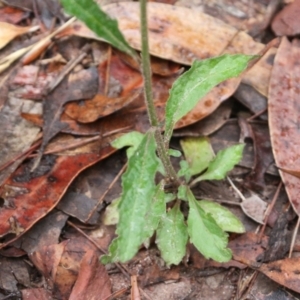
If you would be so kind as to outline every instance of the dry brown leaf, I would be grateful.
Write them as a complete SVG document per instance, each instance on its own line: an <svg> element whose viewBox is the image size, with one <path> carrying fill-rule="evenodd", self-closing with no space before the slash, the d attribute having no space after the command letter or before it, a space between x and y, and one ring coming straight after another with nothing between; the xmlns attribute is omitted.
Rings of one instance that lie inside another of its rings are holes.
<svg viewBox="0 0 300 300"><path fill-rule="evenodd" d="M300 291L300 280L299 276L300 270L300 258L298 257L296 258L287 258L282 260L278 260L267 264L264 264L258 269L263 273L270 278L276 282L290 289L299 293Z"/></svg>
<svg viewBox="0 0 300 300"><path fill-rule="evenodd" d="M99 253L92 249L91 250L87 250L81 261L78 277L73 287L69 300L80 300L103 299L107 299L111 294L111 284L110 279L105 266L99 263Z"/></svg>
<svg viewBox="0 0 300 300"><path fill-rule="evenodd" d="M35 31L39 29L39 26L35 26L31 27L32 26L24 27L23 27L11 24L4 22L0 22L1 33L0 38L0 49L1 49L5 46L11 41L18 36L22 35L23 34Z"/></svg>
<svg viewBox="0 0 300 300"><path fill-rule="evenodd" d="M300 56L300 41L295 39L291 44L286 38L283 38L276 55L270 80L269 99L269 123L272 146L276 164L280 168L287 170L300 170L300 159L299 155L300 143L299 133L300 111L299 101L300 89L299 83L300 81L300 70L299 66ZM285 172L280 171L281 177L284 183L290 201L296 213L299 215L300 211L300 201L299 197L300 187L300 180L296 177Z"/></svg>
<svg viewBox="0 0 300 300"><path fill-rule="evenodd" d="M152 2L148 4L150 53L155 56L170 60L184 64L189 65L196 59L203 59L219 55L223 53L240 53L257 54L264 48L263 44L254 41L250 36L243 32L238 32L238 30L218 19L197 11L183 7L179 7L161 3L156 3ZM139 26L139 7L137 2L122 2L117 4L109 4L102 8L112 17L118 20L118 24L120 29L131 46L137 49L141 49ZM80 22L76 22L72 26L65 34L72 34L95 39L100 39Z"/></svg>
<svg viewBox="0 0 300 300"><path fill-rule="evenodd" d="M249 197L245 197L245 198L240 205L243 211L248 217L261 224L264 224L264 218L266 210L268 206L266 202L261 199L258 195L254 194L253 194Z"/></svg>
<svg viewBox="0 0 300 300"><path fill-rule="evenodd" d="M300 0L294 0L293 2L288 5L282 10L277 14L272 23L272 29L277 36L292 36L296 35L300 33L300 21L299 17L300 13Z"/></svg>

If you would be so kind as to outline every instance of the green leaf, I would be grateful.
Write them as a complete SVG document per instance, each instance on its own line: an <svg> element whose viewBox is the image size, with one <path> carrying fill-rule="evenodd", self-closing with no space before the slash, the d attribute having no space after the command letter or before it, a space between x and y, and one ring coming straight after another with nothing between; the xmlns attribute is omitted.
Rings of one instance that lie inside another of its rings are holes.
<svg viewBox="0 0 300 300"><path fill-rule="evenodd" d="M163 258L167 265L174 264L176 265L180 263L186 252L186 246L188 239L187 229L184 221L184 217L181 211L178 202L167 214L161 221L157 230L156 238L156 242Z"/></svg>
<svg viewBox="0 0 300 300"><path fill-rule="evenodd" d="M240 55L242 54L230 55L226 54L218 57L200 61L195 61L190 69L179 78L175 82L172 87L169 98L166 105L165 142L169 142L175 123L188 113L197 103L202 98L215 86L223 81L232 77L236 77L244 70L245 70L249 61L258 56Z"/></svg>
<svg viewBox="0 0 300 300"><path fill-rule="evenodd" d="M207 259L211 258L219 262L226 262L230 260L232 255L230 249L226 248L228 243L228 234L223 231L217 224L213 217L209 214L206 214L200 206L189 188L187 188L187 195L189 203L190 208L188 218L188 231L190 238L190 240L195 246Z"/></svg>
<svg viewBox="0 0 300 300"><path fill-rule="evenodd" d="M164 181L161 181L161 182L157 187L154 195L152 199L152 202L150 208L145 217L146 221L146 224L144 229L146 238L150 238L154 233L154 232L157 228L161 219L165 216L166 212L166 195L164 191Z"/></svg>
<svg viewBox="0 0 300 300"><path fill-rule="evenodd" d="M116 232L118 236L109 247L109 254L102 257L101 260L104 263L120 261L125 262L131 259L137 252L141 244L147 239L149 232L146 217L151 208L152 200L155 195L156 189L154 179L159 165L159 161L156 155L156 145L153 130L149 130L146 134L134 155L128 160L128 167L122 178L122 183L123 191L121 197L121 201L119 205L119 221Z"/></svg>
<svg viewBox="0 0 300 300"><path fill-rule="evenodd" d="M241 221L234 215L231 211L217 203L210 201L204 200L200 200L202 201L198 201L199 206L208 214L212 214L211 215L214 219L221 229L228 232L243 233L245 232L245 228Z"/></svg>
<svg viewBox="0 0 300 300"><path fill-rule="evenodd" d="M180 177L184 176L183 177L185 178L186 182L189 182L191 178L192 174L191 175L190 167L187 161L185 160L181 160L180 163L180 169L177 174L179 178Z"/></svg>
<svg viewBox="0 0 300 300"><path fill-rule="evenodd" d="M177 157L181 157L182 153L180 151L173 149L168 149L168 152L170 156Z"/></svg>
<svg viewBox="0 0 300 300"><path fill-rule="evenodd" d="M206 172L194 180L191 184L191 186L200 181L205 180L220 180L225 178L227 173L228 172L233 169L233 168L242 158L243 150L245 145L243 144L239 144L227 148L222 150L218 152L214 160L210 163Z"/></svg>
<svg viewBox="0 0 300 300"><path fill-rule="evenodd" d="M114 140L111 144L114 148L120 149L124 147L129 147L126 152L127 153L127 157L130 158L134 153L140 144L144 137L144 134L141 133L136 131L132 131L132 132L127 133Z"/></svg>
<svg viewBox="0 0 300 300"><path fill-rule="evenodd" d="M120 31L118 27L117 21L113 19L100 9L97 3L92 0L61 0L62 5L68 13L73 15L82 21L93 31L100 37L118 49L132 56L135 60L139 60L137 54L129 45Z"/></svg>
<svg viewBox="0 0 300 300"><path fill-rule="evenodd" d="M165 203L168 203L175 200L176 198L176 194L170 193L166 193L165 196Z"/></svg>
<svg viewBox="0 0 300 300"><path fill-rule="evenodd" d="M190 168L190 172L192 176L200 173L206 169L215 156L212 148L208 138L204 137L193 137L189 138L181 139L180 143L184 153L186 159L188 163Z"/></svg>
<svg viewBox="0 0 300 300"><path fill-rule="evenodd" d="M187 195L187 186L185 185L180 185L178 188L178 192L177 196L179 200L180 199L186 201L188 200Z"/></svg>

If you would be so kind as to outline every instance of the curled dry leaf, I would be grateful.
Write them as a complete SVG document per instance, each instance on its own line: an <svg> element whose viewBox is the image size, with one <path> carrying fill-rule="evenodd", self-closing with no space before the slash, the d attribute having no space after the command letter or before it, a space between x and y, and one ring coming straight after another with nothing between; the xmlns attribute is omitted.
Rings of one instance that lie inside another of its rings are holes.
<svg viewBox="0 0 300 300"><path fill-rule="evenodd" d="M79 105L76 103L70 103L67 107L66 114L68 114L71 118L75 119L79 122L84 123L89 123L95 121L100 118L108 115L118 110L132 102L136 98L137 98L141 91L133 91L125 97L110 98L104 95L98 94L93 98L89 100L84 101L84 105Z"/></svg>
<svg viewBox="0 0 300 300"><path fill-rule="evenodd" d="M270 133L273 151L277 167L287 170L300 170L300 166L299 151L300 147L299 130L299 119L300 111L299 100L300 90L299 86L300 78L300 70L299 66L300 56L300 41L295 39L291 44L286 38L283 38L276 55L270 81L269 98L269 121ZM296 213L299 215L300 211L300 201L299 197L300 187L300 180L296 177L286 172L279 171L290 201Z"/></svg>

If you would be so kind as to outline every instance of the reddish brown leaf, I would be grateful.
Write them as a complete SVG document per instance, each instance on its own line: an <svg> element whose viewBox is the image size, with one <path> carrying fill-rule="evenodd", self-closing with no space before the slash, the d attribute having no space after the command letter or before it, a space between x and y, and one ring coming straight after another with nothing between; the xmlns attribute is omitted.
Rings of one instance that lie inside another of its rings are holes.
<svg viewBox="0 0 300 300"><path fill-rule="evenodd" d="M32 161L22 165L5 183L1 190L1 197L5 200L4 205L0 210L0 236L2 237L10 233L15 235L10 237L11 241L7 240L1 247L5 246L5 244L14 240L21 234L24 233L40 219L46 215L58 202L71 182L78 174L78 173L114 152L116 150L109 146L101 148L101 142L97 141L81 148L86 152L68 156L64 155L60 156L48 155L44 157L39 167L34 172L30 172ZM102 141L104 145L111 140L107 139Z"/></svg>
<svg viewBox="0 0 300 300"><path fill-rule="evenodd" d="M150 53L155 56L185 64L191 64L194 59L202 59L219 55L223 53L236 53L240 52L250 54L256 54L264 48L264 45L256 42L247 34L238 30L216 18L215 18L196 10L159 3L149 3L148 7L149 25ZM109 4L102 8L112 17L118 20L118 24L120 29L133 48L141 49L139 28L140 24L138 3L133 2L125 3L120 3L116 4ZM68 29L68 34L74 34L88 38L98 39L99 38L80 22L79 22L73 25L73 30Z"/></svg>
<svg viewBox="0 0 300 300"><path fill-rule="evenodd" d="M180 64L178 64L168 60L161 59L157 57L152 56L150 57L151 67L152 73L157 75L164 76L169 76L177 74L177 73L182 71L183 69ZM134 69L138 71L140 71L140 67L137 62L136 60L135 60L130 56L120 51L114 50L117 54L119 58L120 58L128 65Z"/></svg>
<svg viewBox="0 0 300 300"><path fill-rule="evenodd" d="M228 100L222 103L216 110L202 120L194 124L187 127L176 130L173 134L173 136L181 137L188 136L207 136L213 133L223 126L228 120L230 116L232 109L232 101Z"/></svg>
<svg viewBox="0 0 300 300"><path fill-rule="evenodd" d="M298 131L299 124L300 108L299 104L300 86L300 70L299 66L300 56L300 44L299 40L295 40L291 43L285 38L283 38L276 55L273 69L270 80L269 99L269 119L270 133L274 156L277 166L285 170L300 170L299 150L300 146L299 129ZM284 183L290 201L298 216L300 212L300 201L299 197L300 187L300 180L296 177L285 172L280 171L281 177Z"/></svg>
<svg viewBox="0 0 300 300"><path fill-rule="evenodd" d="M35 266L41 273L45 278L47 283L47 288L53 289L54 285L54 282L53 277L55 278L59 264L65 248L68 241L64 241L58 245L54 245L46 246L31 254L29 256L31 260Z"/></svg>
<svg viewBox="0 0 300 300"><path fill-rule="evenodd" d="M53 300L53 299L50 294L50 292L43 288L34 288L32 289L22 289L21 291L23 300Z"/></svg>
<svg viewBox="0 0 300 300"><path fill-rule="evenodd" d="M233 259L238 261L249 266L256 266L258 262L257 261L263 254L266 248L268 239L265 237L263 238L261 243L258 243L258 236L253 232L248 232L243 234L229 242L229 247L232 251L233 255Z"/></svg>
<svg viewBox="0 0 300 300"><path fill-rule="evenodd" d="M99 261L99 254L93 250L88 250L85 254L81 262L78 277L70 295L69 300L79 300L102 299L106 299L111 293L111 284L109 276L105 268Z"/></svg>
<svg viewBox="0 0 300 300"><path fill-rule="evenodd" d="M300 33L300 21L299 17L300 13L300 0L294 0L293 2L288 5L282 10L277 14L272 23L272 29L278 37L279 36L292 36L296 35Z"/></svg>
<svg viewBox="0 0 300 300"><path fill-rule="evenodd" d="M299 293L300 291L300 280L299 276L300 272L300 260L299 256L294 258L288 258L281 260L276 261L266 264L264 264L258 269L263 273L270 278L276 282L286 287L287 288Z"/></svg>
<svg viewBox="0 0 300 300"><path fill-rule="evenodd" d="M87 241L84 237L80 237L65 241L57 245L53 245L42 248L30 255L30 259L46 279L48 286L52 291L52 295L54 299L69 299L73 287L78 277L81 262L86 252L91 251L97 254L95 246ZM84 276L84 274L80 276Z"/></svg>
<svg viewBox="0 0 300 300"><path fill-rule="evenodd" d="M29 12L27 11L23 11L19 9L14 7L5 6L0 8L0 20L1 22L5 22L13 24L17 24L28 17L29 16Z"/></svg>
<svg viewBox="0 0 300 300"><path fill-rule="evenodd" d="M97 94L93 99L84 101L84 105L79 105L76 103L70 103L67 107L65 111L70 117L82 123L89 123L97 120L98 119L111 114L120 109L126 106L134 100L140 93L140 91L133 91L124 97L110 98L104 95Z"/></svg>

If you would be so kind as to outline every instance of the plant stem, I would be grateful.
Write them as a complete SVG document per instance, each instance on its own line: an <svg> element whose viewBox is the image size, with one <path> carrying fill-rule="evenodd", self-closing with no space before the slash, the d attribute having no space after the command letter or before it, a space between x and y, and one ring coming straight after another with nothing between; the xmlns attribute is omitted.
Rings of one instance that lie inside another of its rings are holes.
<svg viewBox="0 0 300 300"><path fill-rule="evenodd" d="M140 9L141 35L142 49L141 53L142 63L142 71L144 82L144 93L146 105L151 127L155 128L155 139L157 144L157 148L158 154L164 166L166 172L170 180L178 185L181 184L174 169L172 164L167 150L165 147L163 139L161 133L158 119L153 99L152 86L152 74L151 70L149 50L148 39L148 33L147 10L147 0L140 0Z"/></svg>
<svg viewBox="0 0 300 300"><path fill-rule="evenodd" d="M157 127L159 124L157 116L153 99L152 88L152 80L151 82L152 75L150 61L149 49L148 40L148 34L147 11L147 0L140 0L140 10L141 18L140 16L141 28L141 35L142 49L141 53L142 61L142 71L144 82L144 91L148 115L150 120L151 127Z"/></svg>

